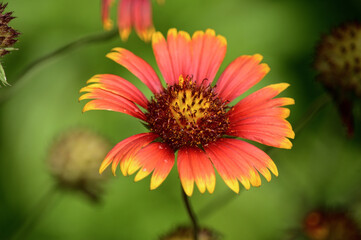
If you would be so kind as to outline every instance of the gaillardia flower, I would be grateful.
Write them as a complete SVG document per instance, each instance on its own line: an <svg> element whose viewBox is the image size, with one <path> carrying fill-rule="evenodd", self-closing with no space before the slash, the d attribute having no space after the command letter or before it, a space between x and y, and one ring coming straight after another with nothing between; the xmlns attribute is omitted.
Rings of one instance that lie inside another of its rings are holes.
<svg viewBox="0 0 361 240"><path fill-rule="evenodd" d="M235 192L239 192L239 181L247 189L262 184L258 171L269 181L271 177L270 171L277 175L277 169L274 163L266 153L249 143L235 138L239 137L255 141L271 146L289 149L292 145L288 138L294 138L294 133L290 124L285 120L289 115L290 111L282 106L293 104L294 100L290 98L273 98L289 86L285 83L270 85L246 97L234 106L228 104L261 80L270 70L267 64L261 63L262 56L258 54L251 56L240 56L229 65L219 78L215 87L211 85L226 53L226 39L221 35L216 36L214 30L198 31L191 37L187 32L170 29L166 40L160 32L156 32L152 38L153 49L158 66L166 83L165 89L153 68L143 60L129 51L121 48L116 48L106 56L126 68L142 81L154 94L150 101L133 85L119 76L107 74L94 76L88 81L89 85L80 90L85 93L80 99L93 99L85 105L83 111L94 110L108 110L126 113L139 119L149 128L149 132L135 135L120 142L108 153L100 168L100 173L111 164L114 175L119 163L123 175L130 175L136 172L135 181L141 180L152 172L151 189L157 188L166 178L174 164L176 151L178 172L183 188L187 195L192 196L194 181L202 194L207 190L212 193L215 187L215 167L227 185ZM144 108L143 112L137 105Z"/></svg>
<svg viewBox="0 0 361 240"><path fill-rule="evenodd" d="M119 0L118 13L118 20L117 22L121 38L123 41L127 40L133 26L134 26L135 30L140 38L145 41L149 41L154 31L152 19L152 8L150 0ZM109 10L113 0L102 0L102 20L104 29L108 30L112 28L112 22L109 16Z"/></svg>

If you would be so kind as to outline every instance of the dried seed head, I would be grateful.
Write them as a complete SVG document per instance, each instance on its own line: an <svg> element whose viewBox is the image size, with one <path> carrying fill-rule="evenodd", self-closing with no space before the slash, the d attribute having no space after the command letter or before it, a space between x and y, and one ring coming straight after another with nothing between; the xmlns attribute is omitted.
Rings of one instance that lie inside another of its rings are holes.
<svg viewBox="0 0 361 240"><path fill-rule="evenodd" d="M63 134L55 141L50 150L48 161L49 169L51 173L56 179L60 187L67 189L80 191L84 193L93 200L98 200L102 191L101 184L107 176L98 174L98 169L101 162L111 148L110 143L102 137L88 130L80 129L74 129Z"/></svg>
<svg viewBox="0 0 361 240"><path fill-rule="evenodd" d="M318 72L317 79L323 84L326 89L332 96L337 106L342 120L347 129L348 136L352 136L354 133L355 126L353 107L355 100L361 97L361 23L355 22L350 22L342 25L332 30L331 34L323 36L323 37L318 46L314 64L315 68Z"/></svg>
<svg viewBox="0 0 361 240"><path fill-rule="evenodd" d="M175 150L185 146L198 146L206 144L215 140L225 134L229 125L229 120L226 114L228 109L227 102L221 100L213 90L211 86L205 87L202 85L198 87L191 77L183 78L181 75L179 84L171 85L161 93L157 94L150 102L148 106L148 112L146 114L149 125L150 131L158 134L164 142L168 144Z"/></svg>
<svg viewBox="0 0 361 240"><path fill-rule="evenodd" d="M3 56L10 52L12 46L17 42L17 38L19 34L19 33L8 25L11 20L16 18L12 16L12 12L10 12L4 13L5 8L7 7L7 2L6 4L0 3L0 56Z"/></svg>
<svg viewBox="0 0 361 240"><path fill-rule="evenodd" d="M337 94L350 94L361 97L361 24L359 23L353 22L351 23L344 24L332 30L331 34L323 36L318 46L314 66L318 73L317 79L328 89L333 92L337 92Z"/></svg>

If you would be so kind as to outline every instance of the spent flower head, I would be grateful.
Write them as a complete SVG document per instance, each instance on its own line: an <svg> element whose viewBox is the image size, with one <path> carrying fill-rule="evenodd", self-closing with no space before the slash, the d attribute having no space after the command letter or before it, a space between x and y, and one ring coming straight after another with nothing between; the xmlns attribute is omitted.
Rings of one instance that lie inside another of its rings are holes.
<svg viewBox="0 0 361 240"><path fill-rule="evenodd" d="M92 131L83 129L74 129L64 133L55 141L51 147L48 158L48 163L50 172L55 178L60 187L67 189L80 191L85 194L93 200L98 201L101 193L102 193L102 189L101 185L107 177L98 174L98 168L101 161L104 156L110 149L110 145L108 141Z"/></svg>
<svg viewBox="0 0 361 240"><path fill-rule="evenodd" d="M13 12L10 12L4 13L5 8L7 7L7 2L6 4L2 3L0 3L0 56L3 56L7 54L12 50L15 50L11 47L17 42L17 38L20 33L11 27L9 26L9 22L16 17L11 16Z"/></svg>
<svg viewBox="0 0 361 240"><path fill-rule="evenodd" d="M0 3L0 57L1 57L9 53L10 53L10 51L14 50L13 45L17 42L17 38L19 34L19 32L9 26L10 21L16 17L12 17L12 12L4 12L8 4L6 3ZM6 77L5 72L2 66L2 64L0 61L0 82L4 84L4 85L8 85Z"/></svg>
<svg viewBox="0 0 361 240"><path fill-rule="evenodd" d="M152 38L153 49L158 66L166 84L164 88L154 69L142 59L126 49L116 48L106 56L125 67L150 88L154 95L149 101L134 85L121 77L110 74L97 75L88 80L89 85L81 89L82 95L79 100L92 99L84 106L83 111L96 110L110 110L128 114L141 120L150 131L132 136L118 143L107 155L100 168L101 173L111 164L114 175L118 165L124 175L136 174L135 181L139 181L153 172L151 180L151 189L157 188L165 179L175 163L175 155L177 151L177 167L183 188L187 195L192 195L195 182L201 193L214 191L216 180L214 166L227 185L235 192L239 193L239 181L247 190L252 186L261 186L260 173L270 182L272 173L278 175L277 167L267 154L253 145L237 138L247 139L271 146L289 149L293 146L288 138L294 138L294 133L290 124L286 119L291 112L283 106L294 104L294 100L290 98L274 98L288 87L287 83L269 85L246 97L232 107L231 102L261 80L270 70L267 64L261 62L263 57L258 54L240 56L229 65L218 79L216 86L211 85L226 53L227 43L225 37L215 34L214 30L196 31L191 38L187 32L170 29L166 40L160 32L155 33ZM144 108L143 112L137 105Z"/></svg>
<svg viewBox="0 0 361 240"><path fill-rule="evenodd" d="M344 24L332 30L330 34L323 36L317 48L317 52L314 65L318 73L317 78L326 88L339 94L347 94L361 97L361 23L355 22Z"/></svg>
<svg viewBox="0 0 361 240"><path fill-rule="evenodd" d="M357 22L350 22L333 29L331 33L323 36L317 47L314 65L317 72L317 79L323 84L326 89L333 97L339 109L340 114L344 123L348 129L349 134L352 135L354 130L354 125L353 106L354 102L357 98L361 98L361 23Z"/></svg>

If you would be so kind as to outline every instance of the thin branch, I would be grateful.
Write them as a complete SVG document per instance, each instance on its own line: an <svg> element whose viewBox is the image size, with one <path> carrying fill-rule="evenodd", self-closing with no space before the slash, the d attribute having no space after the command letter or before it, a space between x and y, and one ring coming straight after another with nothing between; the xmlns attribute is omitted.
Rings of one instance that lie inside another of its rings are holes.
<svg viewBox="0 0 361 240"><path fill-rule="evenodd" d="M308 122L313 118L316 113L320 110L328 103L332 100L329 94L325 93L324 94L318 97L310 106L306 113L296 122L294 130L296 134L307 125Z"/></svg>
<svg viewBox="0 0 361 240"><path fill-rule="evenodd" d="M181 185L181 189L183 198L186 208L188 214L192 223L193 228L193 232L194 240L198 240L199 225L197 219L197 218L192 208L190 203L189 198L186 194Z"/></svg>
<svg viewBox="0 0 361 240"><path fill-rule="evenodd" d="M26 81L26 76L31 72L40 67L44 64L50 60L59 56L70 52L81 47L85 46L89 44L103 42L107 41L117 36L118 32L115 28L115 30L108 32L103 33L99 33L83 37L79 39L65 45L35 60L26 66L20 73L12 87L7 88L2 90L2 93L0 97L0 103L4 102L14 95L14 93L20 89L25 85Z"/></svg>
<svg viewBox="0 0 361 240"><path fill-rule="evenodd" d="M307 110L296 123L294 129L294 133L299 133L322 108L328 104L332 99L325 93L314 100ZM228 191L223 193L217 198L215 198L198 212L198 216L203 218L207 217L213 213L221 208L225 206L238 196L232 192ZM277 148L268 147L263 150L268 154L272 151L277 150Z"/></svg>

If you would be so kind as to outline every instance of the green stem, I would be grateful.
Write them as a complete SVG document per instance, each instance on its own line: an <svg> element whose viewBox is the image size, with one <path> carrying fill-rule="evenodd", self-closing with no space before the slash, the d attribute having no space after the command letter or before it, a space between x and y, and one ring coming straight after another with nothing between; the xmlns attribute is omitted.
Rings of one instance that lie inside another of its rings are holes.
<svg viewBox="0 0 361 240"><path fill-rule="evenodd" d="M20 73L12 87L7 89L1 94L0 99L0 103L4 102L14 95L17 91L23 87L27 81L26 80L26 76L35 69L43 65L50 60L63 54L65 54L79 48L93 43L104 42L113 38L119 33L116 29L115 30L108 32L103 33L99 33L83 37L79 39L65 45L35 60L25 67Z"/></svg>
<svg viewBox="0 0 361 240"><path fill-rule="evenodd" d="M328 103L332 100L329 94L325 93L324 94L318 97L310 106L307 111L296 123L294 129L294 131L296 134L300 132L300 130L304 128L307 124L314 116L320 110Z"/></svg>
<svg viewBox="0 0 361 240"><path fill-rule="evenodd" d="M44 194L34 207L31 212L23 223L20 227L16 234L13 236L12 240L16 240L27 239L28 236L40 221L48 210L49 210L51 205L55 203L55 199L57 191L57 187L53 186Z"/></svg>
<svg viewBox="0 0 361 240"><path fill-rule="evenodd" d="M190 203L189 198L184 191L182 185L181 188L183 198L186 208L188 214L190 218L193 228L193 234L194 240L198 240L199 225L197 219L197 218L194 212Z"/></svg>
<svg viewBox="0 0 361 240"><path fill-rule="evenodd" d="M331 98L325 93L314 100L311 104L308 109L295 124L294 131L296 134L300 132L320 110L330 102ZM227 191L222 194L221 193L219 197L215 198L199 211L198 216L203 218L207 217L213 213L221 208L225 206L238 196L232 192ZM268 154L272 151L276 150L276 148L268 147L263 150Z"/></svg>

